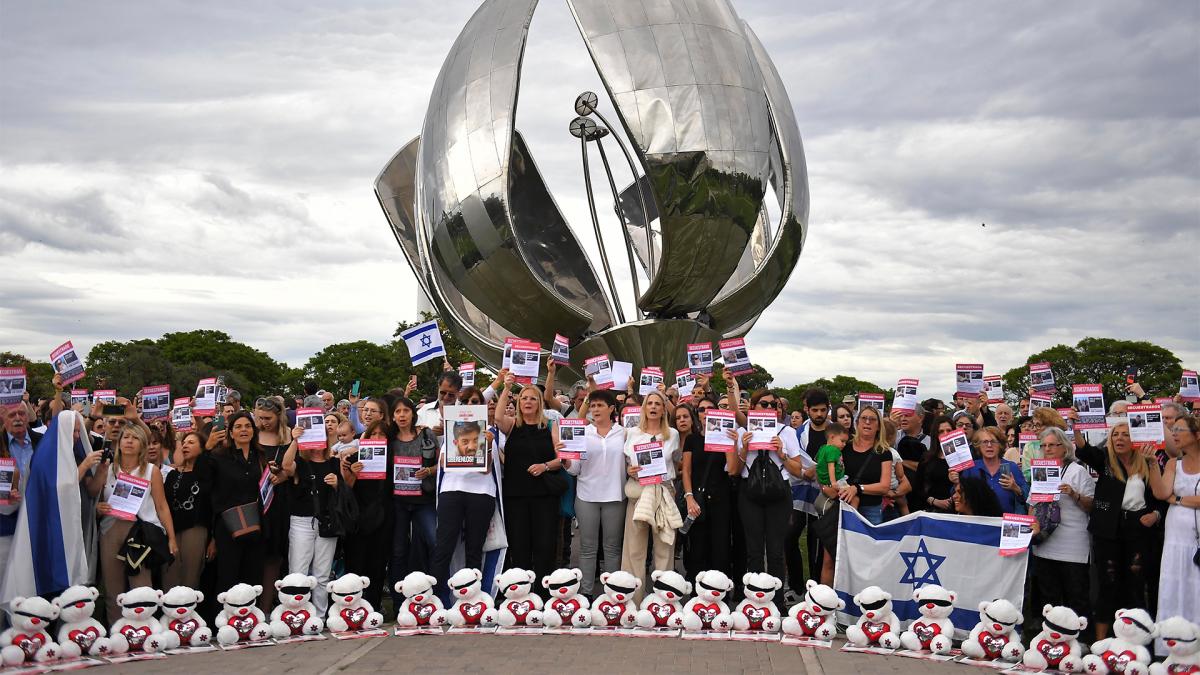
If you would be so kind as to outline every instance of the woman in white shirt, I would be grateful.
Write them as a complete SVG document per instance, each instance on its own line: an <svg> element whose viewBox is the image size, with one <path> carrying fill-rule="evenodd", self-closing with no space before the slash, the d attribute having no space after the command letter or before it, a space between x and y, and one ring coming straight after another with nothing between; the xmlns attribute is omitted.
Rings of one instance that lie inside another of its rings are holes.
<svg viewBox="0 0 1200 675"><path fill-rule="evenodd" d="M1041 542L1033 546L1035 584L1045 604L1068 606L1080 616L1089 616L1089 563L1091 544L1088 528L1089 516L1093 503L1095 480L1086 466L1076 461L1073 444L1062 430L1056 427L1047 427L1039 435L1043 458L1057 460L1063 465L1060 490L1062 494L1057 504L1060 514L1058 525L1044 537L1045 529L1039 521ZM1038 506L1034 515L1046 507Z"/></svg>
<svg viewBox="0 0 1200 675"><path fill-rule="evenodd" d="M625 484L625 494L628 499L624 528L622 563L623 570L643 579L643 584L634 595L638 603L651 583L646 573L647 539L653 531L653 557L655 570L669 570L673 568L675 531L683 522L675 504L672 484L679 453L678 432L670 426L667 416L668 404L666 397L660 390L647 393L642 403L639 427L627 429L624 448L628 479ZM639 481L639 475L642 471L635 448L640 445L656 441L661 443L665 469L660 482L642 486ZM641 505L641 515L635 518Z"/></svg>
<svg viewBox="0 0 1200 675"><path fill-rule="evenodd" d="M579 532L579 564L583 575L580 592L591 598L595 581L600 534L603 533L604 560L603 572L613 572L619 568L623 540L625 511L623 486L625 481L625 429L616 424L616 398L610 390L597 390L589 395L586 408L593 422L586 427L585 436L586 456L578 460L564 460L566 471L577 477L575 509Z"/></svg>

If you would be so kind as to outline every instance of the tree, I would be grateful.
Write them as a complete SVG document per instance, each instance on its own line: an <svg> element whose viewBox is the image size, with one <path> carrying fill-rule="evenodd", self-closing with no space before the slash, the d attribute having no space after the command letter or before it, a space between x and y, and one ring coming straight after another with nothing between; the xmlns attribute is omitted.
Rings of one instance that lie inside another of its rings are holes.
<svg viewBox="0 0 1200 675"><path fill-rule="evenodd" d="M1049 362L1055 379L1054 406L1067 408L1072 402L1071 384L1102 384L1106 405L1123 398L1127 368L1135 367L1139 370L1138 381L1147 393L1169 396L1177 393L1182 372L1181 362L1171 351L1146 341L1133 341L1089 337L1081 340L1076 346L1056 345L1028 357L1025 365L1008 371L1003 377L1006 394L1013 402L1028 395L1030 386L1028 364L1043 362Z"/></svg>
<svg viewBox="0 0 1200 675"><path fill-rule="evenodd" d="M354 342L330 345L309 359L303 369L303 377L317 382L320 386L333 392L339 398L347 395L356 379L361 381L360 393L367 395L379 395L392 388L404 386L411 371L411 366L403 347L403 341L386 345L361 340Z"/></svg>
<svg viewBox="0 0 1200 675"><path fill-rule="evenodd" d="M742 391L752 394L757 390L769 387L774 378L763 366L751 363L754 372L741 375L737 378L739 387ZM724 365L716 362L713 366L713 372L710 380L713 390L722 394L726 392L726 385L724 379Z"/></svg>
<svg viewBox="0 0 1200 675"><path fill-rule="evenodd" d="M889 406L894 397L894 389L884 389L873 383L850 376L844 375L838 375L831 378L821 378L812 382L796 385L788 389L780 390L780 394L788 400L792 410L803 407L804 396L809 389L816 387L823 388L828 392L831 407L842 401L846 395L856 395L861 392L885 394L885 400Z"/></svg>
<svg viewBox="0 0 1200 675"><path fill-rule="evenodd" d="M430 396L434 394L434 383L444 367L442 360L438 359L426 362L414 368L411 364L411 357L400 334L437 317L429 312L421 312L420 320L412 322L400 322L393 335L396 339L392 344L399 354L407 369L403 378L395 386L404 386L410 374L416 373L418 380L418 391ZM477 361L476 357L439 321L439 327L449 363L455 368L464 363ZM476 375L476 387L482 388L491 382L491 376L484 369L483 363L479 363ZM414 393L414 397L419 397L419 393Z"/></svg>
<svg viewBox="0 0 1200 675"><path fill-rule="evenodd" d="M175 364L203 364L211 367L214 372L209 376L221 374L225 375L228 383L248 398L267 393L280 393L285 387L284 376L288 368L264 352L233 340L224 332L212 330L194 330L189 332L167 333L155 343L165 358Z"/></svg>
<svg viewBox="0 0 1200 675"><path fill-rule="evenodd" d="M53 368L49 362L34 362L22 355L6 351L0 353L0 367L24 367L26 371L27 389L31 401L35 401L40 398L48 398L52 396L54 391L52 381L54 373Z"/></svg>

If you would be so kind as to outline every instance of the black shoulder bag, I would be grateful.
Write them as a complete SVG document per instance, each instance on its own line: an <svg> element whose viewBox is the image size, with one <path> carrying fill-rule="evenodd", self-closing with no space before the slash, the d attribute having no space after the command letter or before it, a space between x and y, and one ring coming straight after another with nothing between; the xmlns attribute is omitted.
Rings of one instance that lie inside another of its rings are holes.
<svg viewBox="0 0 1200 675"><path fill-rule="evenodd" d="M338 538L354 532L359 514L357 500L349 486L345 484L339 472L337 476L337 483L326 507L322 508L320 497L320 486L324 483L316 478L311 462L301 460L306 468L310 482L309 489L315 516L318 521L318 535L325 538Z"/></svg>
<svg viewBox="0 0 1200 675"><path fill-rule="evenodd" d="M759 456L748 471L748 477L743 487L748 498L757 504L764 505L790 498L791 494L791 488L789 482L783 477L780 466L775 464L770 455L770 451L759 451Z"/></svg>

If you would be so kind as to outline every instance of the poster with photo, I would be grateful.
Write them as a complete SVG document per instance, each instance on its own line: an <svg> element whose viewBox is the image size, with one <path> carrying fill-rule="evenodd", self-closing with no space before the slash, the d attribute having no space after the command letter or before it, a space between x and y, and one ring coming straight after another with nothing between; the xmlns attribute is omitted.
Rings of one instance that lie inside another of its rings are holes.
<svg viewBox="0 0 1200 675"><path fill-rule="evenodd" d="M115 481L112 492L107 501L112 508L109 515L125 521L136 521L142 503L150 491L150 482L123 472L119 472Z"/></svg>
<svg viewBox="0 0 1200 675"><path fill-rule="evenodd" d="M1056 389L1054 377L1050 362L1041 362L1029 365L1030 386L1035 392L1052 394Z"/></svg>
<svg viewBox="0 0 1200 675"><path fill-rule="evenodd" d="M867 392L861 392L857 394L857 404L856 415L861 412L864 408L869 407L875 408L879 412L882 418L884 411L884 394L871 393Z"/></svg>
<svg viewBox="0 0 1200 675"><path fill-rule="evenodd" d="M514 343L520 341L520 338L512 337L507 337L504 342L504 347L502 353L502 369L506 369L511 370L512 362L512 348Z"/></svg>
<svg viewBox="0 0 1200 675"><path fill-rule="evenodd" d="M613 388L617 391L626 391L628 390L633 371L633 363L615 360L611 363L611 369L613 384Z"/></svg>
<svg viewBox="0 0 1200 675"><path fill-rule="evenodd" d="M1024 457L1026 453L1026 446L1030 443L1039 441L1036 433L1028 432L1020 432L1018 436L1018 446L1021 456Z"/></svg>
<svg viewBox="0 0 1200 675"><path fill-rule="evenodd" d="M1200 402L1200 376L1198 376L1197 371L1189 370L1182 371L1181 381L1180 394L1184 401L1193 402Z"/></svg>
<svg viewBox="0 0 1200 675"><path fill-rule="evenodd" d="M1058 460L1050 459L1032 459L1030 463L1030 493L1029 502L1034 503L1039 503L1059 501L1061 496L1060 487L1062 483L1062 465Z"/></svg>
<svg viewBox="0 0 1200 675"><path fill-rule="evenodd" d="M54 372L60 375L64 387L81 379L85 376L84 366L71 341L68 341L51 352L50 357Z"/></svg>
<svg viewBox="0 0 1200 675"><path fill-rule="evenodd" d="M215 414L217 403L217 378L211 377L202 379L198 383L194 396L193 415L200 417L211 416Z"/></svg>
<svg viewBox="0 0 1200 675"><path fill-rule="evenodd" d="M99 405L115 405L117 401L117 394L116 390L110 389L98 389L93 391L93 403Z"/></svg>
<svg viewBox="0 0 1200 675"><path fill-rule="evenodd" d="M192 431L192 413L190 405L192 399L185 397L175 399L171 412L171 424L176 432Z"/></svg>
<svg viewBox="0 0 1200 675"><path fill-rule="evenodd" d="M563 418L558 422L560 439L564 446L558 452L560 458L579 460L586 460L586 450L585 433L588 422L584 419Z"/></svg>
<svg viewBox="0 0 1200 675"><path fill-rule="evenodd" d="M77 404L81 405L85 405L90 401L89 390L85 389L70 389L71 405L73 406Z"/></svg>
<svg viewBox="0 0 1200 675"><path fill-rule="evenodd" d="M694 374L708 374L712 372L713 368L713 354L711 341L703 343L687 344L687 361L689 370Z"/></svg>
<svg viewBox="0 0 1200 675"><path fill-rule="evenodd" d="M1003 380L1001 375L985 375L984 380L986 394L989 404L998 404L1004 402L1004 395Z"/></svg>
<svg viewBox="0 0 1200 675"><path fill-rule="evenodd" d="M896 386L893 401L893 410L914 411L919 404L918 391L919 379L900 379ZM883 408L880 407L881 413Z"/></svg>
<svg viewBox="0 0 1200 675"><path fill-rule="evenodd" d="M457 370L462 380L462 388L475 387L476 362L467 362L458 366Z"/></svg>
<svg viewBox="0 0 1200 675"><path fill-rule="evenodd" d="M525 384L532 384L538 379L540 364L540 343L533 342L526 340L522 340L511 344L511 371L518 383Z"/></svg>
<svg viewBox="0 0 1200 675"><path fill-rule="evenodd" d="M418 456L397 456L393 457L393 479L394 485L393 494L397 496L418 497L422 496L422 479L416 476L416 472L422 468L422 458Z"/></svg>
<svg viewBox="0 0 1200 675"><path fill-rule="evenodd" d="M610 358L608 354L598 355L585 360L584 369L585 378L590 377L595 384L597 389L614 389L614 383Z"/></svg>
<svg viewBox="0 0 1200 675"><path fill-rule="evenodd" d="M632 429L640 426L641 414L641 407L636 405L627 405L622 408L621 413L622 426L627 429Z"/></svg>
<svg viewBox="0 0 1200 675"><path fill-rule="evenodd" d="M958 363L956 367L956 396L977 397L983 390L984 385L983 376L983 364Z"/></svg>
<svg viewBox="0 0 1200 675"><path fill-rule="evenodd" d="M774 449L773 440L779 431L779 424L775 412L751 410L747 414L747 427L752 436L747 450L756 451L769 451Z"/></svg>
<svg viewBox="0 0 1200 675"><path fill-rule="evenodd" d="M648 443L634 444L633 451L636 463L640 470L637 475L639 485L661 484L667 472L667 466L662 441L653 441Z"/></svg>
<svg viewBox="0 0 1200 675"><path fill-rule="evenodd" d="M718 344L725 367L725 371L737 376L754 372L745 345L744 339L740 338L720 340Z"/></svg>
<svg viewBox="0 0 1200 675"><path fill-rule="evenodd" d="M16 460L11 457L4 457L0 459L0 505L11 505L16 503L11 494L15 483L16 465Z"/></svg>
<svg viewBox="0 0 1200 675"><path fill-rule="evenodd" d="M27 390L26 368L22 367L5 367L0 369L0 406L9 405L21 402Z"/></svg>
<svg viewBox="0 0 1200 675"><path fill-rule="evenodd" d="M269 511L273 503L275 485L270 480L271 472L269 467L264 469L260 477L259 484L260 502L262 505L262 511L264 515Z"/></svg>
<svg viewBox="0 0 1200 675"><path fill-rule="evenodd" d="M1165 440L1161 406L1157 404L1132 404L1127 407L1127 418L1130 430L1131 443L1161 443Z"/></svg>
<svg viewBox="0 0 1200 675"><path fill-rule="evenodd" d="M999 554L1006 557L1020 554L1028 549L1031 543L1033 535L1033 527L1037 517L1030 515L1004 513L1002 520L1001 539L999 549Z"/></svg>
<svg viewBox="0 0 1200 675"><path fill-rule="evenodd" d="M946 462L950 470L959 472L972 467L974 463L968 438L962 430L956 430L941 437L940 445Z"/></svg>
<svg viewBox="0 0 1200 675"><path fill-rule="evenodd" d="M387 439L373 439L361 438L358 442L358 460L363 466L356 478L366 480L380 480L386 478L388 469L387 462Z"/></svg>
<svg viewBox="0 0 1200 675"><path fill-rule="evenodd" d="M298 442L298 448L302 450L321 449L326 447L327 437L324 421L325 411L317 406L310 408L299 408L296 412L296 424L304 431Z"/></svg>
<svg viewBox="0 0 1200 675"><path fill-rule="evenodd" d="M488 459L488 445L486 436L487 420L487 405L456 405L443 407L444 445L443 452L445 472L485 473L489 470Z"/></svg>
<svg viewBox="0 0 1200 675"><path fill-rule="evenodd" d="M143 388L141 402L142 408L141 415L143 419L161 419L170 415L172 404L169 385L153 385Z"/></svg>
<svg viewBox="0 0 1200 675"><path fill-rule="evenodd" d="M639 377L639 395L644 396L649 393L658 390L659 385L663 384L665 379L664 374L661 368L653 366L646 366L641 371Z"/></svg>
<svg viewBox="0 0 1200 675"><path fill-rule="evenodd" d="M550 356L550 361L560 365L569 365L569 343L568 338L559 334L555 334Z"/></svg>
<svg viewBox="0 0 1200 675"><path fill-rule="evenodd" d="M705 417L705 426L704 435L705 451L714 452L728 452L734 450L736 441L729 436L729 432L736 432L736 418L734 412L727 410L711 409Z"/></svg>
<svg viewBox="0 0 1200 675"><path fill-rule="evenodd" d="M675 386L681 401L690 399L693 393L696 382L695 376L688 368L675 371Z"/></svg>
<svg viewBox="0 0 1200 675"><path fill-rule="evenodd" d="M1029 399L1029 414L1032 415L1033 411L1039 408L1046 407L1052 407L1052 398L1048 395L1032 393Z"/></svg>
<svg viewBox="0 0 1200 675"><path fill-rule="evenodd" d="M1073 406L1078 413L1079 419L1073 427L1077 430L1107 429L1107 424L1105 420L1107 412L1103 396L1103 386L1098 384L1077 384L1072 387Z"/></svg>

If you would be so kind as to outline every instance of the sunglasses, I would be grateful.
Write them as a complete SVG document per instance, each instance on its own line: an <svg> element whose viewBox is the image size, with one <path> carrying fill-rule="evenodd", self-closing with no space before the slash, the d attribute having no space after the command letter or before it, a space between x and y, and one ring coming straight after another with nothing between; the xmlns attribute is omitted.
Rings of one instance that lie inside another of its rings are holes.
<svg viewBox="0 0 1200 675"><path fill-rule="evenodd" d="M766 408L777 409L779 404L773 400L760 400L757 405L762 408Z"/></svg>
<svg viewBox="0 0 1200 675"><path fill-rule="evenodd" d="M255 408L259 409L272 410L278 412L281 408L279 404L275 400L268 398L258 398L255 403Z"/></svg>

